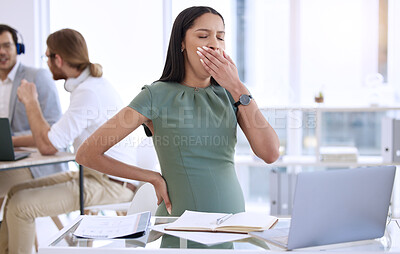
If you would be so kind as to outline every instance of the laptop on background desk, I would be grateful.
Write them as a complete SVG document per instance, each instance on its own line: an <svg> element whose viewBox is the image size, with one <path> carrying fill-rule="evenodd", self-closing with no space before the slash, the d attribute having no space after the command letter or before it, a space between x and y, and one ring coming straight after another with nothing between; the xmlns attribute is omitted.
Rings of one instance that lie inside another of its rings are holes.
<svg viewBox="0 0 400 254"><path fill-rule="evenodd" d="M25 158L29 156L30 152L16 151L14 151L14 149L12 141L11 129L10 125L9 120L8 118L0 118L0 161L14 161Z"/></svg>
<svg viewBox="0 0 400 254"><path fill-rule="evenodd" d="M395 166L378 166L371 167L298 173L290 228L280 228L257 232L248 233L257 238L262 239L289 250L300 248L330 244L379 238L384 235L396 168Z"/></svg>

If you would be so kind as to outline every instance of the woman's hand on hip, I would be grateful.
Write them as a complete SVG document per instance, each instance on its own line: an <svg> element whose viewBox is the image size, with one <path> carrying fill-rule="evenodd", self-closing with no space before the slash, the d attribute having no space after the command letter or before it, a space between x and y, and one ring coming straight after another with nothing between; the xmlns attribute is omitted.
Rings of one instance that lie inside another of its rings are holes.
<svg viewBox="0 0 400 254"><path fill-rule="evenodd" d="M155 189L157 198L157 205L160 205L163 200L166 207L168 213L171 214L172 206L169 198L166 181L165 180L160 173L155 173L157 174L156 178L150 183L153 184L153 185Z"/></svg>

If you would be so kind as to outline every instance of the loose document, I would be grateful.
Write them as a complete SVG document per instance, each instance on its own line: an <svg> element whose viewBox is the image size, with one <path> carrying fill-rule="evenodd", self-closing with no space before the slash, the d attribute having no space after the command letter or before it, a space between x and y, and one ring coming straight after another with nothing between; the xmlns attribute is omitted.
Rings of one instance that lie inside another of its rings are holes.
<svg viewBox="0 0 400 254"><path fill-rule="evenodd" d="M99 239L122 238L134 238L139 237L144 235L150 223L151 213L149 212L145 212L124 216L83 216L83 217L78 227L73 234L78 237L90 238Z"/></svg>

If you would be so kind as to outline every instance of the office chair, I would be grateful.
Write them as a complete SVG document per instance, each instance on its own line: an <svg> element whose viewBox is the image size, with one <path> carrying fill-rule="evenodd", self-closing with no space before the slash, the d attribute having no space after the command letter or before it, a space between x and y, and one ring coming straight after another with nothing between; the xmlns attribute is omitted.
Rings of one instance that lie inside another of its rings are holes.
<svg viewBox="0 0 400 254"><path fill-rule="evenodd" d="M153 203L155 197L155 204L157 204L154 188L151 184L147 184L143 182L139 184L133 199L131 202L93 206L87 207L85 209L85 214L92 215L97 215L101 211L108 210L115 211L117 215L122 216L127 214L128 210L131 210L135 212L144 211L141 206L154 210ZM136 149L137 165L142 168L147 169L151 169L158 170L158 160L151 138L145 137L141 142ZM137 203L138 207L135 206ZM153 214L154 216L155 209Z"/></svg>
<svg viewBox="0 0 400 254"><path fill-rule="evenodd" d="M157 207L157 199L155 190L152 184L148 183L144 183L139 186L127 212L127 214L131 214L149 211L151 212L151 215L155 215L155 214Z"/></svg>

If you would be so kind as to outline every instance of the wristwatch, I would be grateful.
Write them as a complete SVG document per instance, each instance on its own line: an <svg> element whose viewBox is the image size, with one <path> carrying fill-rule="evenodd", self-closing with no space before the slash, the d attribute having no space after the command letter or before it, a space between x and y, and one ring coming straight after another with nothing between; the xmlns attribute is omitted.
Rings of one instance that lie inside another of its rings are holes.
<svg viewBox="0 0 400 254"><path fill-rule="evenodd" d="M242 105L246 106L250 104L249 103L251 102L252 97L251 95L243 94L239 97L239 101L238 101L235 103L234 104L235 107L239 107L237 106Z"/></svg>

